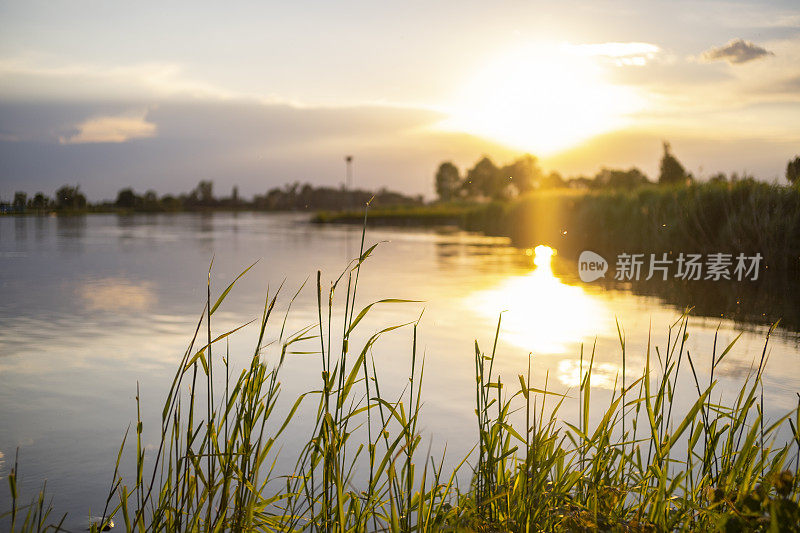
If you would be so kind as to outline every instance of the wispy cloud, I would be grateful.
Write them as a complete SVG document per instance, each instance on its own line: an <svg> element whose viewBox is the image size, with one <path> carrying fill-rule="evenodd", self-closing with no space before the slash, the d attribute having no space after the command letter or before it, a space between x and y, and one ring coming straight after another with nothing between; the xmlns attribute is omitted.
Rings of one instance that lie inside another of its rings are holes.
<svg viewBox="0 0 800 533"><path fill-rule="evenodd" d="M767 56L771 56L775 54L765 48L748 41L741 39L737 39L729 42L724 46L712 48L703 53L703 59L710 61L722 60L727 61L732 64L739 64L758 59Z"/></svg>
<svg viewBox="0 0 800 533"><path fill-rule="evenodd" d="M139 138L146 138L155 136L157 132L156 124L147 121L146 110L133 114L110 116L101 116L90 118L76 125L70 133L61 136L58 141L62 144L107 143L120 143Z"/></svg>
<svg viewBox="0 0 800 533"><path fill-rule="evenodd" d="M82 99L89 98L100 100L131 98L165 98L174 97L212 99L228 99L246 96L191 77L180 64L157 62L134 63L125 65L107 65L84 62L73 62L53 56L32 55L26 56L0 58L0 98L28 99L35 98Z"/></svg>
<svg viewBox="0 0 800 533"><path fill-rule="evenodd" d="M602 43L575 45L571 46L572 50L580 54L609 59L615 64L619 66L642 66L652 59L661 51L660 47L654 44L641 42L608 42Z"/></svg>

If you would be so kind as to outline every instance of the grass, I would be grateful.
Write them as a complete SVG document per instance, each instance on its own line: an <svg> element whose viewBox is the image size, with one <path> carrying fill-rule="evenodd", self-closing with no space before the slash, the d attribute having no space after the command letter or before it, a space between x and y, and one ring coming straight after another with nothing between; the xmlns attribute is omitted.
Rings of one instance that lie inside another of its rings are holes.
<svg viewBox="0 0 800 533"><path fill-rule="evenodd" d="M317 322L292 334L285 330L295 293L283 317L275 315L278 292L267 296L258 325L259 336L246 367L233 374L225 340L241 327L213 337L211 325L215 313L239 277L213 300L209 274L207 301L163 404L157 449L144 456L142 416L121 444L104 512L90 529L98 532L111 519L124 531L579 531L793 531L799 522L800 405L777 421L765 420L762 376L768 361L767 342L733 402L720 403L714 375L735 343L712 351L710 380L702 384L695 371L698 356L686 350L688 313L671 326L665 351L647 348L643 373L635 378L626 374L626 340L620 327L623 370L608 404L598 407L591 384L595 350L581 351L581 380L577 390L564 393L534 386L535 360L529 360L527 373L508 380L494 371L501 320L490 351L474 344L476 436L474 449L453 468L420 449L424 364L416 343L418 321L386 327L358 345L350 344L363 320L377 306L404 305L407 300L383 300L358 308L358 274L375 247L365 249L363 235L360 254L330 287L323 287L321 272L316 275ZM376 370L371 348L383 334L399 328L411 329L409 383L398 397L389 397ZM50 520L44 491L29 505L19 504L16 464L8 478L13 508L2 517L13 531L59 530L59 522ZM320 383L290 402L285 414L277 408L285 360L299 353L315 355ZM315 413L307 440L294 444L290 474L275 472L282 438L308 404ZM680 377L689 374L694 385L688 410L673 409ZM124 453L135 453L135 475L127 479L119 473ZM568 396L577 399L578 413L563 410ZM469 475L469 485L459 486L459 474Z"/></svg>
<svg viewBox="0 0 800 533"><path fill-rule="evenodd" d="M607 256L619 253L674 253L679 250L689 253L743 253L749 255L759 252L764 256L767 268L789 281L800 271L800 187L782 186L749 180L732 182L713 182L674 186L645 186L633 189L607 189L587 191L568 189L548 189L529 193L512 200L483 203L452 203L379 210L369 217L373 224L410 226L448 224L491 235L509 237L514 245L523 248L544 244L554 247L564 256L575 257L583 250L590 249ZM351 212L319 212L315 218L317 222L361 223L361 213Z"/></svg>
<svg viewBox="0 0 800 533"><path fill-rule="evenodd" d="M587 248L603 254L632 253L674 253L678 250L695 253L762 253L767 267L779 273L800 272L800 188L774 185L755 181L740 181L723 183L699 183L686 186L662 187L643 187L631 190L607 190L577 194L573 191L549 191L527 195L508 203L488 204L483 211L474 211L465 223L466 228L509 237L517 245L523 247L544 243L557 248L562 254L575 255Z"/></svg>

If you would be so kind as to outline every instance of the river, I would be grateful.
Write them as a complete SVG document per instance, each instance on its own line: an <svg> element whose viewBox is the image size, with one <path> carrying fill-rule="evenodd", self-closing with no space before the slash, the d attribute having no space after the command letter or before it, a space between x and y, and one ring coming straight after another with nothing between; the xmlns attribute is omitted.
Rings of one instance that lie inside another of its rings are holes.
<svg viewBox="0 0 800 533"><path fill-rule="evenodd" d="M211 278L213 299L249 264L258 263L239 281L215 315L215 335L259 317L266 297L283 285L277 308L282 314L295 291L307 280L288 317L287 330L299 330L317 320L316 272L320 269L325 289L359 252L360 228L309 224L307 214L187 213L158 215L0 218L0 513L11 505L5 479L19 450L19 472L25 497L32 497L45 479L57 513L70 512L67 524L78 528L90 513L101 514L123 432L136 415L136 386L140 384L147 450L155 446L162 399L205 304L208 269L213 257ZM418 230L381 228L367 231L367 245L381 242L360 271L358 307L383 298L403 298L419 302L375 306L358 327L363 338L384 327L420 319L418 347L425 361L422 431L437 454L447 442L448 456L455 460L475 443L474 400L474 341L489 352L501 311L497 366L505 383L515 383L532 356L534 383L564 392L578 385L581 344L586 355L596 343L593 386L600 404L620 377L622 361L617 321L624 330L629 377L642 370L648 338L664 352L669 327L682 315L682 303L577 280L565 259L548 249L518 250L505 239L470 234L452 229ZM718 371L720 395L735 394L763 348L767 326L719 317L690 316L687 345L701 380L707 379L715 333L719 350L744 332ZM769 341L770 358L764 380L767 416L775 419L796 405L800 381L798 332L779 327ZM411 364L411 328L400 328L380 339L372 351L380 374L389 394L400 394ZM282 394L291 399L319 380L319 356L297 353L286 363ZM228 338L231 365L240 367L251 355L257 332L251 325ZM682 402L697 398L688 377L680 382ZM576 408L566 402L561 417L577 416ZM287 442L283 453L292 456L292 438L302 438L300 429ZM277 337L280 320L267 332L271 341Z"/></svg>

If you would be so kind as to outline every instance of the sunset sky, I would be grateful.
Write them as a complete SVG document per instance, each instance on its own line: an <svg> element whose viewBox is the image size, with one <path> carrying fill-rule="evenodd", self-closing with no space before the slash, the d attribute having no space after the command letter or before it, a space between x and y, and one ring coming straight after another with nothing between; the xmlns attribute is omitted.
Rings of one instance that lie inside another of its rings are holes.
<svg viewBox="0 0 800 533"><path fill-rule="evenodd" d="M439 162L450 158L463 169L485 153L502 163L525 151L540 156L543 166L569 176L594 173L601 167L638 167L655 179L662 140L670 140L676 156L700 178L719 171L749 172L764 180L782 179L787 160L800 152L800 9L796 1L766 2L514 2L217 2L125 2L84 0L0 1L0 197L6 198L16 190L51 193L62 183L79 183L91 200L114 197L123 185L172 193L190 190L201 178L214 180L217 194L226 194L234 184L247 196L293 180L338 186L344 178L344 154L354 154L357 185L432 195L432 177Z"/></svg>

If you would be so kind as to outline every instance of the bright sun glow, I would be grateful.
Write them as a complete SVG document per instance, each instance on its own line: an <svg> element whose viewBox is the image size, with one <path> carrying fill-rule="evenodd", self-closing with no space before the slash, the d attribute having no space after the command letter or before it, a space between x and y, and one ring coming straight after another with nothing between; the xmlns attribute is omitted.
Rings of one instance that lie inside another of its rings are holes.
<svg viewBox="0 0 800 533"><path fill-rule="evenodd" d="M612 84L605 79L602 62L595 53L570 45L551 46L530 45L506 54L492 61L470 82L466 84L451 111L451 117L441 125L446 130L467 132L494 140L519 149L541 154L546 154L570 147L590 137L624 125L627 115L641 108L642 102L633 90Z"/></svg>
<svg viewBox="0 0 800 533"><path fill-rule="evenodd" d="M550 247L539 245L532 251L535 268L530 274L510 278L494 289L479 292L469 297L468 305L478 310L488 318L495 319L502 311L502 338L537 355L562 355L572 353L578 343L609 331L611 326L606 320L609 314L602 301L588 294L580 287L565 284L552 273L551 262L555 251Z"/></svg>

